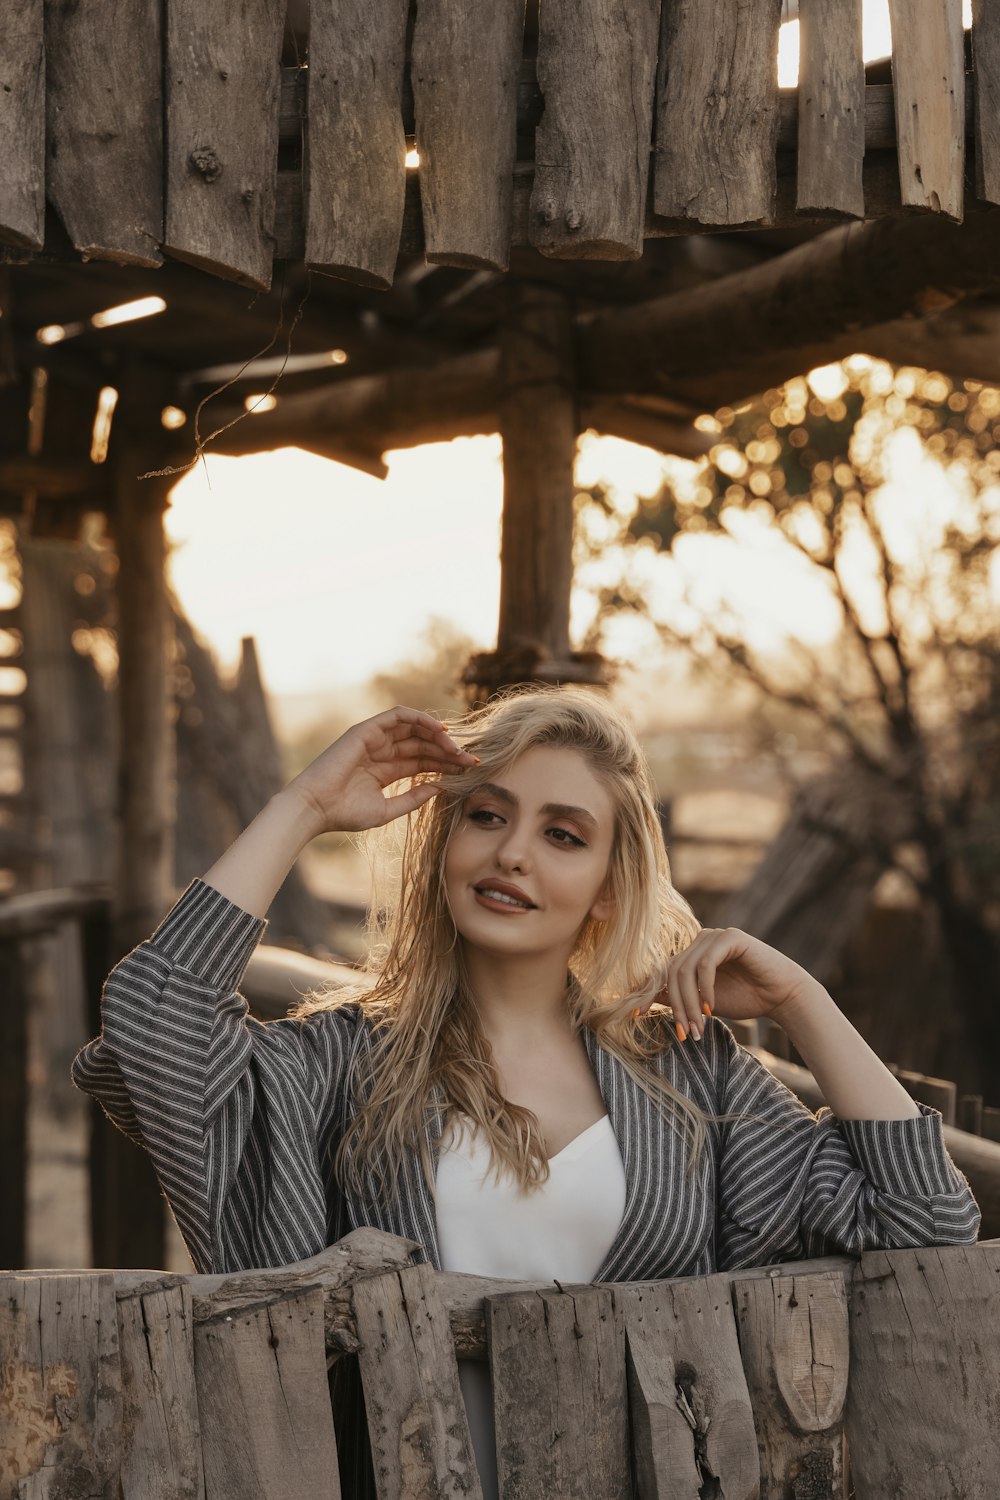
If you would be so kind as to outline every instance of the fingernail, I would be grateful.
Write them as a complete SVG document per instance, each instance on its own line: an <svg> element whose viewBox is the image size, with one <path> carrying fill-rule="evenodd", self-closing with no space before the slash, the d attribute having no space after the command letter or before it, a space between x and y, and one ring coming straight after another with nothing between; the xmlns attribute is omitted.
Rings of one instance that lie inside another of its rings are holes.
<svg viewBox="0 0 1000 1500"><path fill-rule="evenodd" d="M638 1018L641 1014L641 1008L637 1007L631 1011L631 1018L634 1019Z"/></svg>
<svg viewBox="0 0 1000 1500"><path fill-rule="evenodd" d="M679 1022L675 1022L675 1030L679 1041L683 1043L686 1039L685 1030Z"/></svg>
<svg viewBox="0 0 1000 1500"><path fill-rule="evenodd" d="M703 1002L702 1007L702 1011L704 1015L711 1017L713 1013L710 1006L707 1002Z"/></svg>
<svg viewBox="0 0 1000 1500"><path fill-rule="evenodd" d="M702 1033L700 1029L696 1028L692 1028L692 1034L695 1040L699 1042L702 1040Z"/></svg>

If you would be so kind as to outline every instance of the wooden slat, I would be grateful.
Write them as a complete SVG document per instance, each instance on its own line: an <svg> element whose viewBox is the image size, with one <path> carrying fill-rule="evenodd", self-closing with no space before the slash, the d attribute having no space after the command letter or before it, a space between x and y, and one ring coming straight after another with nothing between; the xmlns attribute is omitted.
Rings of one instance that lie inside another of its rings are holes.
<svg viewBox="0 0 1000 1500"><path fill-rule="evenodd" d="M0 175L0 237L10 244L28 249L41 249L44 238L45 197L45 118L44 97L43 0L20 0L18 4L0 7L0 139L3 143L3 169Z"/></svg>
<svg viewBox="0 0 1000 1500"><path fill-rule="evenodd" d="M843 1415L850 1361L847 1300L843 1279L836 1273L748 1279L734 1284L733 1292L742 1356L757 1428L762 1495L789 1495L799 1492L840 1498L844 1493Z"/></svg>
<svg viewBox="0 0 1000 1500"><path fill-rule="evenodd" d="M402 229L405 186L405 146L401 110L408 0L335 0L311 9L308 103L303 179L306 205L305 261L362 284L385 289L392 283Z"/></svg>
<svg viewBox="0 0 1000 1500"><path fill-rule="evenodd" d="M892 67L900 182L903 206L935 210L959 221L963 218L964 126L964 49L961 8L956 0L889 0L893 44Z"/></svg>
<svg viewBox="0 0 1000 1500"><path fill-rule="evenodd" d="M760 1477L754 1421L740 1354L728 1276L713 1277L615 1289L614 1297L624 1317L628 1356L628 1378L635 1473L639 1500L665 1500L711 1492L712 1480L720 1494L746 1497L756 1492Z"/></svg>
<svg viewBox="0 0 1000 1500"><path fill-rule="evenodd" d="M0 1349L3 1361L2 1399L0 1403L0 1500L54 1500L58 1497L110 1497L118 1493L118 1462L121 1441L122 1397L113 1275L86 1273L0 1276Z"/></svg>
<svg viewBox="0 0 1000 1500"><path fill-rule="evenodd" d="M32 994L25 974L26 956L18 940L9 938L0 942L0 1070L0 1140L3 1144L0 1160L0 1264L6 1267L21 1265L26 1257L26 1231L28 1116L29 1105L27 1016Z"/></svg>
<svg viewBox="0 0 1000 1500"><path fill-rule="evenodd" d="M623 1318L609 1289L575 1292L548 1291L488 1298L485 1307L493 1384L499 1490L505 1500L538 1500L542 1496L627 1500L631 1495Z"/></svg>
<svg viewBox="0 0 1000 1500"><path fill-rule="evenodd" d="M269 1500L340 1500L338 1464L325 1352L323 1291L315 1286L266 1305L196 1323L194 1338L198 1404L207 1495L213 1500L244 1500L248 1496L267 1496Z"/></svg>
<svg viewBox="0 0 1000 1500"><path fill-rule="evenodd" d="M859 1496L878 1496L880 1500L934 1500L954 1496L966 1500L995 1500L1000 1463L1000 1426L995 1419L1000 1397L1000 1322L996 1314L1000 1266L1000 1245L869 1252L861 1257L850 1292L851 1377L847 1405L847 1433L853 1479Z"/></svg>
<svg viewBox="0 0 1000 1500"><path fill-rule="evenodd" d="M1000 1143L1000 1108L985 1105L982 1110L982 1136L987 1140Z"/></svg>
<svg viewBox="0 0 1000 1500"><path fill-rule="evenodd" d="M864 213L862 169L865 146L865 79L862 49L862 0L802 0L800 7L798 109L797 209L801 212L835 213L861 217Z"/></svg>
<svg viewBox="0 0 1000 1500"><path fill-rule="evenodd" d="M993 0L972 0L973 25L972 36L974 70L976 191L979 198L992 203L1000 203L1000 9Z"/></svg>
<svg viewBox="0 0 1000 1500"><path fill-rule="evenodd" d="M940 1111L946 1124L954 1126L956 1122L957 1087L954 1082L901 1069L896 1076L915 1100L928 1105Z"/></svg>
<svg viewBox="0 0 1000 1500"><path fill-rule="evenodd" d="M158 0L92 0L83 6L74 0L55 0L45 6L47 162L47 192L77 250L89 257L149 267L162 263L163 209L161 6Z"/></svg>
<svg viewBox="0 0 1000 1500"><path fill-rule="evenodd" d="M124 1397L121 1461L122 1500L198 1500L204 1493L200 1423L196 1396L191 1286L187 1280L175 1284L119 1296L117 1304L120 1354Z"/></svg>
<svg viewBox="0 0 1000 1500"><path fill-rule="evenodd" d="M503 270L508 268L512 215L512 176L516 151L517 84L523 35L524 0L493 0L486 6L469 6L465 0L422 0L417 8L410 69L413 93L416 143L420 154L420 187L427 262L436 264Z"/></svg>
<svg viewBox="0 0 1000 1500"><path fill-rule="evenodd" d="M729 0L675 0L663 5L658 70L655 139L654 206L656 214L704 225L740 225L767 221L774 213L778 108L776 61L781 0L748 0L737 6Z"/></svg>
<svg viewBox="0 0 1000 1500"><path fill-rule="evenodd" d="M441 1500L483 1500L474 1457L449 1324L438 1293L435 1272L425 1264L388 1275L369 1278L354 1285L352 1301L361 1348L359 1355L378 1500L415 1500L419 1495Z"/></svg>
<svg viewBox="0 0 1000 1500"><path fill-rule="evenodd" d="M961 1094L957 1099L955 1123L958 1129L977 1136L983 1135L983 1095Z"/></svg>
<svg viewBox="0 0 1000 1500"><path fill-rule="evenodd" d="M537 67L545 108L535 139L536 172L529 213L529 239L542 253L569 258L623 260L641 257L648 175L660 0L633 0L624 25L620 0L547 0L540 10Z"/></svg>
<svg viewBox="0 0 1000 1500"><path fill-rule="evenodd" d="M274 244L274 213L281 47L285 12L284 0L243 0L239 6L205 5L196 0L171 0L167 13L165 80L167 129L165 249L175 257L247 286L269 288Z"/></svg>

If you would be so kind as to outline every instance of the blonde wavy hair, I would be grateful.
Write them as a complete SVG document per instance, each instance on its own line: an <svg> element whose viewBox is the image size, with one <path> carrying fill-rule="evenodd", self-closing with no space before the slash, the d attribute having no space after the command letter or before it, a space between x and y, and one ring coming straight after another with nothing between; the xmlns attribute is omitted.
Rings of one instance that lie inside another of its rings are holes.
<svg viewBox="0 0 1000 1500"><path fill-rule="evenodd" d="M405 834L396 861L395 893L372 901L370 956L357 986L307 995L291 1014L302 1021L319 1011L359 1004L373 1024L374 1046L355 1071L348 1123L337 1148L335 1171L340 1184L360 1194L369 1175L388 1193L394 1191L405 1154L419 1151L429 1185L435 1177L424 1129L437 1085L448 1103L445 1127L460 1113L471 1120L488 1145L495 1173L507 1169L527 1192L543 1184L550 1170L536 1114L503 1098L466 973L461 942L448 905L444 876L446 846L462 817L465 800L483 783L492 782L528 750L543 745L577 750L610 793L616 813L606 889L614 904L607 921L586 920L572 954L566 1006L575 1024L591 1030L688 1141L688 1170L693 1171L706 1141L705 1119L713 1118L659 1076L652 1059L676 1041L660 1007L634 1019L632 1010L657 995L666 960L688 946L701 927L672 882L650 773L633 729L603 695L580 688L535 688L508 693L450 727L452 736L479 757L480 765L441 777L444 790L401 822Z"/></svg>

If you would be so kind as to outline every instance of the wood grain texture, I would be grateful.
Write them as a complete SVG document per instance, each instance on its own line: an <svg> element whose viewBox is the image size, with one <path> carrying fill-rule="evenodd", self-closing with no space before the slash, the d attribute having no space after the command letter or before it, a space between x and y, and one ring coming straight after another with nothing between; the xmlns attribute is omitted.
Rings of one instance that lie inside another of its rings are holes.
<svg viewBox="0 0 1000 1500"><path fill-rule="evenodd" d="M844 1493L843 1415L849 1364L847 1297L842 1277L834 1273L825 1275L791 1275L765 1280L756 1278L740 1282L733 1289L742 1357L757 1430L762 1496L816 1495L838 1500Z"/></svg>
<svg viewBox="0 0 1000 1500"><path fill-rule="evenodd" d="M517 88L524 24L524 0L492 0L486 7L469 6L465 0L419 0L413 36L410 72L413 93L415 136L420 156L419 178L426 254L428 263L507 270L512 220L512 176L516 151Z"/></svg>
<svg viewBox="0 0 1000 1500"><path fill-rule="evenodd" d="M901 193L903 206L930 209L960 221L963 216L963 186L965 139L964 116L964 50L961 9L956 0L889 0L893 44L892 69Z"/></svg>
<svg viewBox="0 0 1000 1500"><path fill-rule="evenodd" d="M972 0L973 25L972 29L975 138L976 188L978 198L993 203L1000 203L1000 8L991 0Z"/></svg>
<svg viewBox="0 0 1000 1500"><path fill-rule="evenodd" d="M847 1432L853 1478L859 1495L893 1500L994 1500L1000 1468L1000 1426L995 1418L1000 1398L1000 1322L996 1314L1000 1266L1000 1244L875 1252L863 1255L850 1290L851 1377L847 1407Z"/></svg>
<svg viewBox="0 0 1000 1500"><path fill-rule="evenodd" d="M529 240L541 253L565 258L627 260L641 257L652 131L652 112L660 0L549 0L540 8L537 65L538 81L544 97L544 112L535 134L535 176L529 212Z"/></svg>
<svg viewBox="0 0 1000 1500"><path fill-rule="evenodd" d="M281 47L285 10L284 0L242 0L239 6L206 6L197 0L172 0L167 10L165 80L167 131L165 249L175 257L250 287L269 288L274 248L274 213Z"/></svg>
<svg viewBox="0 0 1000 1500"><path fill-rule="evenodd" d="M483 1499L474 1457L448 1319L437 1292L435 1271L425 1264L392 1274L362 1280L353 1287L353 1305L360 1345L359 1357L378 1500L420 1500L433 1495L438 1500Z"/></svg>
<svg viewBox="0 0 1000 1500"><path fill-rule="evenodd" d="M143 1293L119 1296L117 1304L123 1391L123 1425L121 1459L122 1500L200 1500L204 1495L200 1425L195 1386L192 1298L189 1283L182 1283Z"/></svg>
<svg viewBox="0 0 1000 1500"><path fill-rule="evenodd" d="M408 0L381 0L377 6L366 0L329 0L313 7L311 18L307 122L304 143L305 261L365 285L387 289L392 283L402 227L405 186L405 142L401 112Z"/></svg>
<svg viewBox="0 0 1000 1500"><path fill-rule="evenodd" d="M556 1290L489 1298L485 1306L494 1394L498 1477L503 1500L538 1500L542 1496L559 1496L561 1500L628 1500L631 1490L623 1319L608 1288L569 1293Z"/></svg>
<svg viewBox="0 0 1000 1500"><path fill-rule="evenodd" d="M44 241L45 196L45 88L43 32L43 0L22 0L19 4L0 7L0 139L4 142L3 169L0 175L0 239L27 249L41 249Z"/></svg>
<svg viewBox="0 0 1000 1500"><path fill-rule="evenodd" d="M778 118L777 46L782 0L663 0L659 51L655 137L654 204L655 214L703 225L736 225L767 222L774 212Z"/></svg>
<svg viewBox="0 0 1000 1500"><path fill-rule="evenodd" d="M0 1385L0 1500L117 1500L122 1421L122 1399L114 1284L112 1274L58 1274L42 1278L29 1275L0 1277L0 1349L3 1361L3 1379Z"/></svg>
<svg viewBox="0 0 1000 1500"><path fill-rule="evenodd" d="M338 1464L325 1354L323 1292L316 1287L293 1293L272 1303L214 1317L195 1326L195 1363L207 1500L244 1500L248 1496L267 1496L269 1500L340 1500Z"/></svg>
<svg viewBox="0 0 1000 1500"><path fill-rule="evenodd" d="M157 0L96 0L83 6L76 0L51 0L45 6L47 165L47 193L75 247L86 256L151 267L162 262L163 202L161 41L161 8Z"/></svg>
<svg viewBox="0 0 1000 1500"><path fill-rule="evenodd" d="M863 217L864 211L862 171L865 148L865 77L862 50L862 0L799 0L798 152L796 206L799 212L832 213Z"/></svg>
<svg viewBox="0 0 1000 1500"><path fill-rule="evenodd" d="M734 1500L749 1500L758 1493L760 1473L753 1416L740 1354L728 1275L614 1289L615 1303L623 1313L628 1355L628 1378L635 1473L639 1500L695 1500L713 1490Z"/></svg>

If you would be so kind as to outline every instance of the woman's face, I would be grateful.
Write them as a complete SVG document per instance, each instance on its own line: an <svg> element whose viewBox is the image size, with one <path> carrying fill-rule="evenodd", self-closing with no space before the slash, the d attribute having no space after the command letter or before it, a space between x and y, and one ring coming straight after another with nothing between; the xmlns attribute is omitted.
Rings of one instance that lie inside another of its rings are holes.
<svg viewBox="0 0 1000 1500"><path fill-rule="evenodd" d="M611 798L579 750L539 745L528 751L490 783L468 794L445 856L445 879L448 898L458 932L469 946L510 956L562 953L567 959L588 916L605 921L612 909L604 893L614 833L614 809Z"/></svg>

